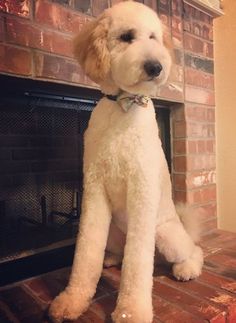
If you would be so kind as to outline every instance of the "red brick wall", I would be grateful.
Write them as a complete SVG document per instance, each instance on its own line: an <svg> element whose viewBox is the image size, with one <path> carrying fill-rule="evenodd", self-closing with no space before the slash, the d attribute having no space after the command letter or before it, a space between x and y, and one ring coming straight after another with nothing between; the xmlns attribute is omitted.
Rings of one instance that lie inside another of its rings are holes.
<svg viewBox="0 0 236 323"><path fill-rule="evenodd" d="M206 14L185 4L183 10L183 25L182 38L177 38L182 42L178 42L177 46L183 46L184 105L172 110L173 140L173 170L174 196L176 201L185 201L197 208L200 207L204 209L203 219L205 221L205 229L208 230L216 226L216 195L215 172L215 124L214 79L213 49L212 26L212 18Z"/></svg>
<svg viewBox="0 0 236 323"><path fill-rule="evenodd" d="M74 1L73 7L70 0L55 1L37 0L26 0L22 1L16 0L11 1L7 0L0 0L0 11L1 15L0 22L0 71L4 73L9 73L33 78L44 79L52 79L56 81L79 83L85 85L93 84L84 76L79 67L73 58L71 42L73 35L79 31L81 27L91 16L84 14L78 10L80 3L83 4L87 1ZM91 10L85 7L83 9Z"/></svg>
<svg viewBox="0 0 236 323"><path fill-rule="evenodd" d="M160 97L171 102L183 102L177 106L173 103L172 115L173 161L173 181L174 197L176 201L186 201L195 207L203 207L206 211L204 218L207 222L206 229L216 225L216 198L215 175L215 125L214 92L213 44L212 33L212 17L188 5L184 4L182 0L145 0L138 2L143 2L158 11L160 17L172 38L174 45L175 59L169 83L173 84L163 87L158 93ZM81 71L72 54L71 41L74 34L78 32L86 21L99 14L112 3L116 3L121 0L50 0L0 0L0 72L32 78L77 84L84 86L96 86Z"/></svg>

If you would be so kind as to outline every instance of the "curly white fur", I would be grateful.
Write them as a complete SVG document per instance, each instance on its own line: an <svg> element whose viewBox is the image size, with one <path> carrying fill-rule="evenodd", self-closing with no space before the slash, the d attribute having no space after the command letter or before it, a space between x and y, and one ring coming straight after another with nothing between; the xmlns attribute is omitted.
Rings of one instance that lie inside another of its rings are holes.
<svg viewBox="0 0 236 323"><path fill-rule="evenodd" d="M85 136L84 175L84 188L80 230L78 237L70 281L66 289L52 303L49 313L55 322L60 322L64 319L75 319L87 309L94 294L102 270L105 249L109 250L109 256L106 260L107 265L119 262L123 258L121 284L116 308L112 316L114 322L145 323L152 323L152 276L155 246L168 261L174 263L173 272L177 279L187 280L199 276L202 266L202 253L185 230L178 216L171 197L171 183L166 162L159 137L154 108L150 98L146 108L134 104L126 113L116 102L104 97L98 104L92 114ZM87 74L95 81L101 84L102 90L107 94L117 94L121 91L126 93L152 95L160 84L166 81L169 73L171 60L163 41L162 25L155 12L140 3L130 1L121 3L105 11L103 15L87 25L75 40L75 54ZM146 61L159 62L163 68L158 75L150 77L144 67Z"/></svg>

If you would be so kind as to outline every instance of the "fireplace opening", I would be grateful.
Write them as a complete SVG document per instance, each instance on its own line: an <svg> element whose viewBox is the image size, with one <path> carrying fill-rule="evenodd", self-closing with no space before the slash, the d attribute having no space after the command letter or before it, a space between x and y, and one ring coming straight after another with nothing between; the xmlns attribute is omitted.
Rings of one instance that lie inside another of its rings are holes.
<svg viewBox="0 0 236 323"><path fill-rule="evenodd" d="M11 77L1 75L0 78L2 91L0 105L0 261L0 265L6 272L21 260L27 265L25 260L40 254L54 259L54 266L64 266L68 264L68 247L73 246L75 237L77 233L80 214L82 191L83 135L88 125L90 115L101 95L100 91L65 85ZM157 118L164 150L170 167L170 133L169 110L155 102ZM49 261L40 261L40 272L48 271ZM58 264L56 258L64 255L65 261ZM60 254L50 252L60 249L65 251ZM32 273L27 269L27 274L29 277ZM5 280L9 282L9 277Z"/></svg>

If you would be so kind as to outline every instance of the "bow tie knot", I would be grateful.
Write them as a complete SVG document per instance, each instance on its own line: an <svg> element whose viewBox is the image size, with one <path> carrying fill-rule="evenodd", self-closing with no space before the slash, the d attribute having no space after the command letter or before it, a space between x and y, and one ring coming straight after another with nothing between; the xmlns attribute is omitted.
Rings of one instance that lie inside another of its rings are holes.
<svg viewBox="0 0 236 323"><path fill-rule="evenodd" d="M117 102L120 106L125 112L128 112L130 108L136 105L140 107L146 108L150 99L148 96L142 95L136 95L124 93L119 94L121 95L115 96L106 96L110 99Z"/></svg>

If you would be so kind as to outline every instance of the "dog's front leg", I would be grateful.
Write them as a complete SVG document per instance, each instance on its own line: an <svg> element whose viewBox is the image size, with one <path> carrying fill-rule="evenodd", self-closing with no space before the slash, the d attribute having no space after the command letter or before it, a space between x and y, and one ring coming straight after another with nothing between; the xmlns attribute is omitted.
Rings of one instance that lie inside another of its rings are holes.
<svg viewBox="0 0 236 323"><path fill-rule="evenodd" d="M104 255L111 217L110 208L103 187L99 183L95 183L92 185L85 185L83 197L82 214L80 224L80 231L78 236L71 275L68 286L66 288L59 296L57 296L50 306L49 313L54 322L61 322L65 319L74 320L84 312L88 307L91 300L95 293L98 281L100 277L103 265Z"/></svg>
<svg viewBox="0 0 236 323"><path fill-rule="evenodd" d="M152 184L153 180L147 181L137 181L133 179L128 185L127 203L128 219L127 237L122 268L122 273L120 289L116 308L112 316L114 322L118 323L122 322L137 323L148 323L152 322L153 313L152 312L152 279L154 255L155 235L155 225L158 200L158 194Z"/></svg>

